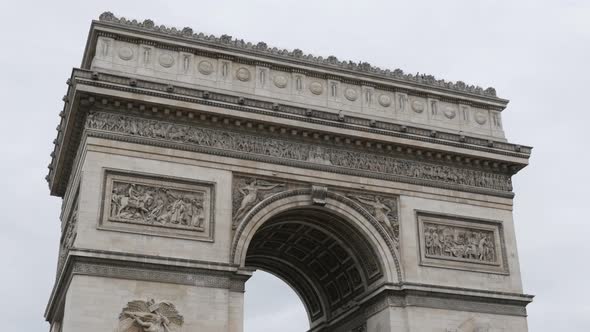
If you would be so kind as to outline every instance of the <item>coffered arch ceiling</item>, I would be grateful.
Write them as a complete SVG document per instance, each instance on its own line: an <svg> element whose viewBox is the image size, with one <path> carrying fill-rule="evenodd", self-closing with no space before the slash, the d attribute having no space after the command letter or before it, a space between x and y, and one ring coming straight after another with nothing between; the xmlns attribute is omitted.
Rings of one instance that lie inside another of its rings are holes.
<svg viewBox="0 0 590 332"><path fill-rule="evenodd" d="M246 256L246 265L272 273L285 281L296 291L304 303L311 323L330 319L343 308L349 307L358 298L375 282L383 276L383 267L376 254L362 234L349 225L343 218L325 210L312 208L300 208L286 211L275 216L266 222L256 231L248 248Z"/></svg>

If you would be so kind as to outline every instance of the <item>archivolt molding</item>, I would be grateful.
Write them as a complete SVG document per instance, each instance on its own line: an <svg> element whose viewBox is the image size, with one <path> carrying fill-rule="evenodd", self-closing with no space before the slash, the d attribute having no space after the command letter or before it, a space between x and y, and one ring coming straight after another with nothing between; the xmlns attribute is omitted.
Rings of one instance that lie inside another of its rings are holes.
<svg viewBox="0 0 590 332"><path fill-rule="evenodd" d="M254 206L238 221L233 238L232 245L230 252L230 261L240 265L243 253L238 256L238 251L247 250L247 248L238 248L247 244L243 239L246 228L252 221L256 219L257 214L272 204L282 200L288 200L298 196L305 196L308 201L309 206L313 206L312 192L312 188L299 188L277 193L266 198ZM327 197L348 207L363 216L365 221L369 223L380 237L385 242L390 253L394 261L398 280L402 281L402 268L399 259L398 247L399 247L398 239L394 237L392 233L365 208L358 203L336 192L328 190ZM330 210L330 203L325 206Z"/></svg>
<svg viewBox="0 0 590 332"><path fill-rule="evenodd" d="M281 261L281 271L277 271L271 267L276 264L276 259L267 257L253 257L253 266L260 268L274 274L292 287L305 304L305 308L308 314L310 322L314 322L318 320L327 313L325 309L329 309L329 304L322 301L328 297L322 290L321 287L317 287L309 278L306 274L296 267Z"/></svg>

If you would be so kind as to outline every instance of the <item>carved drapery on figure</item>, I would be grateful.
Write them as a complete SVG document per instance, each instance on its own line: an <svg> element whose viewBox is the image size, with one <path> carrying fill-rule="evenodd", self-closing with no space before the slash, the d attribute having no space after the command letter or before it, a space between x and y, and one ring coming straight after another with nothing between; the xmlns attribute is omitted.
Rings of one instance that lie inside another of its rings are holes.
<svg viewBox="0 0 590 332"><path fill-rule="evenodd" d="M424 232L425 254L427 257L444 258L452 258L475 262L497 262L497 257L493 231L473 229L430 223L424 223Z"/></svg>
<svg viewBox="0 0 590 332"><path fill-rule="evenodd" d="M365 172L369 175L382 174L381 177L387 178L391 176L401 179L416 179L434 183L458 185L507 192L512 190L510 175L477 170L397 158L385 155L330 147L320 147L315 144L308 144L240 133L186 125L100 112L89 114L86 128L151 139L167 140L189 146L227 150L248 158L255 156L259 157L281 158L277 160L301 162L318 167L331 167L335 166ZM277 159L267 160L274 163ZM333 171L339 171L338 167Z"/></svg>
<svg viewBox="0 0 590 332"><path fill-rule="evenodd" d="M397 243L399 236L399 226L398 205L398 201L397 197L384 197L376 195L354 194L348 194L346 195L362 206L384 227Z"/></svg>
<svg viewBox="0 0 590 332"><path fill-rule="evenodd" d="M490 272L508 273L503 243L502 224L495 221L475 220L459 217L437 215L419 212L418 220L421 255L421 264L426 265Z"/></svg>
<svg viewBox="0 0 590 332"><path fill-rule="evenodd" d="M232 207L232 213L233 227L235 228L241 219L258 203L271 195L285 190L287 186L283 183L271 182L271 181L253 178L249 178L235 177L233 184Z"/></svg>
<svg viewBox="0 0 590 332"><path fill-rule="evenodd" d="M138 300L129 302L122 311L119 317L119 323L117 332L168 332L177 331L183 324L184 320L172 302L164 301L156 303L153 299L146 301Z"/></svg>
<svg viewBox="0 0 590 332"><path fill-rule="evenodd" d="M111 226L122 225L138 230L160 230L160 234L166 230L183 232L187 234L194 233L207 233L210 229L212 198L212 192L213 188L211 184L186 182L163 178L132 176L125 175L117 172L106 172L103 214L102 224ZM207 234L202 234L198 236L207 236Z"/></svg>
<svg viewBox="0 0 590 332"><path fill-rule="evenodd" d="M109 219L113 221L166 226L174 228L193 229L202 232L205 218L204 207L205 193L159 187L130 182L114 181L111 195Z"/></svg>

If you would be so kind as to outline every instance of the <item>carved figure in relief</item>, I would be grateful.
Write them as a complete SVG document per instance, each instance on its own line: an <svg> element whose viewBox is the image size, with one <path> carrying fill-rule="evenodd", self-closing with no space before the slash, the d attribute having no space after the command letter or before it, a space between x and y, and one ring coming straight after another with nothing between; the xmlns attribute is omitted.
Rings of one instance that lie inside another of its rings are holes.
<svg viewBox="0 0 590 332"><path fill-rule="evenodd" d="M152 299L147 301L132 301L128 303L119 316L119 321L118 332L168 332L175 331L183 325L184 320L172 303L165 301L157 303Z"/></svg>
<svg viewBox="0 0 590 332"><path fill-rule="evenodd" d="M254 180L245 186L238 189L238 190L243 196L240 206L237 211L234 217L234 220L238 220L258 201L258 197L259 191L266 190L271 190L275 188L280 186L284 186L284 184L275 184L267 185L258 183L258 180L254 179Z"/></svg>
<svg viewBox="0 0 590 332"><path fill-rule="evenodd" d="M103 39L101 42L102 56L105 57L107 56L109 52L110 42L111 41L105 40Z"/></svg>
<svg viewBox="0 0 590 332"><path fill-rule="evenodd" d="M327 165L331 165L333 163L331 163L326 151L321 147L318 146L309 150L309 155L307 159L307 161L315 163Z"/></svg>
<svg viewBox="0 0 590 332"><path fill-rule="evenodd" d="M196 229L201 230L205 219L204 205L205 194L201 192L195 192L149 186L141 184L114 181L112 189L110 207L110 218L116 221L127 222L165 225L170 227Z"/></svg>
<svg viewBox="0 0 590 332"><path fill-rule="evenodd" d="M144 47L144 64L148 64L150 61L150 48Z"/></svg>
<svg viewBox="0 0 590 332"><path fill-rule="evenodd" d="M431 256L458 258L468 260L486 262L496 262L495 246L493 239L493 232L489 231L470 229L467 228L425 223L424 240L426 255Z"/></svg>
<svg viewBox="0 0 590 332"><path fill-rule="evenodd" d="M405 112L406 108L407 100L407 96L405 95L399 95L399 109L401 112Z"/></svg>
<svg viewBox="0 0 590 332"><path fill-rule="evenodd" d="M367 206L371 207L373 217L380 223L397 239L399 235L399 225L397 219L397 213L396 202L388 202L388 205L382 198L375 196L373 199L356 195L352 195L350 196Z"/></svg>
<svg viewBox="0 0 590 332"><path fill-rule="evenodd" d="M243 153L263 155L306 162L395 175L399 177L416 178L473 187L480 187L504 191L512 191L510 175L482 171L401 159L358 151L345 150L331 147L326 147L241 134L233 132L224 132L211 129L168 123L160 121L143 119L105 113L94 113L89 115L87 125L92 129L102 130L149 138L166 139L181 143L188 143L200 146L216 148Z"/></svg>

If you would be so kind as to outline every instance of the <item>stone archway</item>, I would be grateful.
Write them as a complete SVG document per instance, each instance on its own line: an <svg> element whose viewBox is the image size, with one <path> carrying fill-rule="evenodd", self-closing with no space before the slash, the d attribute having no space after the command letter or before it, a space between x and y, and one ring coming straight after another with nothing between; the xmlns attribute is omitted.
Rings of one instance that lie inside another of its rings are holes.
<svg viewBox="0 0 590 332"><path fill-rule="evenodd" d="M339 330L334 321L364 321L363 313L359 308L360 303L369 300L371 292L384 284L398 282L399 268L395 249L390 251L391 237L377 230L381 226L366 211L351 200L337 193L329 192L321 205L314 198L312 189L300 189L283 192L266 198L249 211L237 226L233 244L232 260L244 268L261 269L278 277L291 286L301 299L307 312L311 331Z"/></svg>
<svg viewBox="0 0 590 332"><path fill-rule="evenodd" d="M151 323L137 321L165 310L184 331L243 332L244 284L255 268L271 271L295 288L307 307L313 331L454 331L468 322L485 323L498 330L526 331L526 306L533 298L523 293L514 230L512 176L528 164L531 147L506 142L500 114L509 101L496 97L493 87L485 90L459 83L454 84L348 62L304 55L300 51L282 52L263 43L253 44L224 35L220 38L157 25L152 21L127 20L106 12L92 23L81 67L71 73L46 178L52 195L63 197L57 278L45 315L54 332L89 331L137 331ZM160 329L168 322L161 318Z"/></svg>

